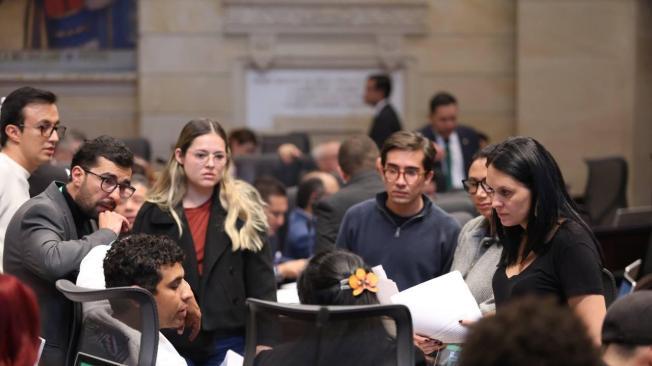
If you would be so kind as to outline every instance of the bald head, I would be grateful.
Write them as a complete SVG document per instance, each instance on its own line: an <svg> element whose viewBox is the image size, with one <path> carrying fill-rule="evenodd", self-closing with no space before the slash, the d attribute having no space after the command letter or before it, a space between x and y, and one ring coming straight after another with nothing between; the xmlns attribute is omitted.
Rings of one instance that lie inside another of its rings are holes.
<svg viewBox="0 0 652 366"><path fill-rule="evenodd" d="M329 196L335 193L339 190L339 184L336 178L332 174L319 171L313 171L308 173L302 177L301 181L304 182L311 179L317 178L321 180L324 186L325 190L325 196Z"/></svg>

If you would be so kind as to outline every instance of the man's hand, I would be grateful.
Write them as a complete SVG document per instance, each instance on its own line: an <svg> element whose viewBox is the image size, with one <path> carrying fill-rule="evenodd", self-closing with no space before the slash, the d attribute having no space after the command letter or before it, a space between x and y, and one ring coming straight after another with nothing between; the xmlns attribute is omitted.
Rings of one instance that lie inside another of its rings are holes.
<svg viewBox="0 0 652 366"><path fill-rule="evenodd" d="M115 212L111 211L105 211L99 213L98 218L98 225L100 229L105 228L114 231L118 235L121 233L128 232L129 228L129 223L127 219L123 216Z"/></svg>
<svg viewBox="0 0 652 366"><path fill-rule="evenodd" d="M296 260L292 260L281 263L277 266L277 270L280 275L285 279L290 279L290 280L298 278L305 268L307 264L307 259L298 259Z"/></svg>
<svg viewBox="0 0 652 366"><path fill-rule="evenodd" d="M436 153L435 161L441 161L445 160L446 154L444 147L434 142L432 142L434 149L435 147Z"/></svg>
<svg viewBox="0 0 652 366"><path fill-rule="evenodd" d="M278 147L277 152L279 157L283 163L287 165L291 163L296 159L302 156L302 152L295 144L285 143Z"/></svg>
<svg viewBox="0 0 652 366"><path fill-rule="evenodd" d="M414 334L413 337L414 344L426 355L430 355L430 354L443 348L444 346L442 342L438 340L425 337Z"/></svg>
<svg viewBox="0 0 652 366"><path fill-rule="evenodd" d="M197 302L193 293L193 295L187 303L188 307L186 316L185 323L177 329L178 334L183 334L183 332L186 327L190 328L191 331L189 336L189 340L191 341L195 340L198 335L201 328L201 311ZM185 285L189 286L189 284L184 280Z"/></svg>

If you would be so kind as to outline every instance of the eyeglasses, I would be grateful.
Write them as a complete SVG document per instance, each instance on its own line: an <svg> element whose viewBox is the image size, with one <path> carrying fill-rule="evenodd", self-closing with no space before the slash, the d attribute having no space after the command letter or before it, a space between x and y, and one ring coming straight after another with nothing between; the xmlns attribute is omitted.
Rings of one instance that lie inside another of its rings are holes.
<svg viewBox="0 0 652 366"><path fill-rule="evenodd" d="M112 193L117 187L121 187L120 188L119 194L122 199L126 199L131 197L135 193L136 188L126 183L118 183L116 177L112 176L105 176L99 175L89 170L82 168L85 172L98 177L101 181L101 188L104 192L108 193Z"/></svg>
<svg viewBox="0 0 652 366"><path fill-rule="evenodd" d="M483 180L479 182L479 186L480 184L482 188L490 197L493 197L495 190L487 184L486 180Z"/></svg>
<svg viewBox="0 0 652 366"><path fill-rule="evenodd" d="M39 130L42 137L50 138L56 130L59 140L64 138L67 127L59 124L55 125L46 123L42 124L32 127ZM23 127L27 127L23 122L18 126Z"/></svg>
<svg viewBox="0 0 652 366"><path fill-rule="evenodd" d="M516 190L500 187L497 189L492 188L487 184L486 179L480 182L483 189L492 200L496 199L503 201L507 201L514 197Z"/></svg>
<svg viewBox="0 0 652 366"><path fill-rule="evenodd" d="M482 182L485 180L479 181L478 181L472 178L467 178L469 179L463 179L462 181L464 190L471 195L475 195L477 192L479 187L482 186L482 188L486 193L487 191L484 187L484 186Z"/></svg>
<svg viewBox="0 0 652 366"><path fill-rule="evenodd" d="M198 161L202 164L207 164L211 158L215 159L216 164L220 162L226 158L226 154L223 152L219 151L214 153L211 153L201 150L197 151L192 152L192 156Z"/></svg>
<svg viewBox="0 0 652 366"><path fill-rule="evenodd" d="M423 174L425 173L416 168L407 168L402 171L395 167L390 166L384 169L383 171L385 179L389 182L392 183L398 180L399 176L402 175L404 179L407 184L411 185L415 184Z"/></svg>

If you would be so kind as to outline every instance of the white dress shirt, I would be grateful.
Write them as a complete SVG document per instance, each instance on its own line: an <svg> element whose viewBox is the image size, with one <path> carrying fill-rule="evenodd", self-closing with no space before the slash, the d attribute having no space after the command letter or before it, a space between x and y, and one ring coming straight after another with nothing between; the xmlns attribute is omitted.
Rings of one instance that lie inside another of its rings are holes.
<svg viewBox="0 0 652 366"><path fill-rule="evenodd" d="M446 160L443 161L446 174L451 174L451 182L453 189L463 189L462 181L465 177L464 170L464 162L461 143L458 135L454 130L449 137L448 142L451 161L451 167L445 166ZM445 140L438 134L436 142L443 148L445 148Z"/></svg>

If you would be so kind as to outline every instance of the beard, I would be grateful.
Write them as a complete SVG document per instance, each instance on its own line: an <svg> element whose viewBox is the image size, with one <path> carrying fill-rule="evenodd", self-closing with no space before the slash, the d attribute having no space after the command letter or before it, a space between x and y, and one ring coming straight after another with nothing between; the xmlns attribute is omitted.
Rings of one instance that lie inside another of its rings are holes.
<svg viewBox="0 0 652 366"><path fill-rule="evenodd" d="M109 196L101 200L94 201L93 194L89 189L86 184L83 184L75 200L81 211L86 215L96 220L97 220L100 212L100 207L106 207L107 210L111 211L115 210L116 204Z"/></svg>

